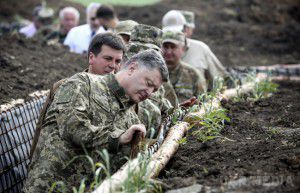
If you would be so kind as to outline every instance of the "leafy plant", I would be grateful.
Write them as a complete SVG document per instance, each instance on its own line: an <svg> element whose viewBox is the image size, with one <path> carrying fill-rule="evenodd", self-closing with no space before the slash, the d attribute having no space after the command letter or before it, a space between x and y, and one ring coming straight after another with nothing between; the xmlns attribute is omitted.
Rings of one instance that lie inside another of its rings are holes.
<svg viewBox="0 0 300 193"><path fill-rule="evenodd" d="M131 193L154 192L158 192L156 193L162 192L161 187L155 182L149 178L149 174L147 168L148 165L150 161L150 157L145 155L139 154L138 153L137 160L138 158L138 163L137 167L140 169L138 170L135 168L129 168L128 171L128 176L122 185L122 189L121 192L126 193Z"/></svg>
<svg viewBox="0 0 300 193"><path fill-rule="evenodd" d="M268 97L270 93L273 93L277 91L278 85L279 84L272 83L272 82L268 80L263 80L265 81L256 82L255 85L253 92L253 97L255 101Z"/></svg>
<svg viewBox="0 0 300 193"><path fill-rule="evenodd" d="M110 163L108 151L105 149L101 151L96 151L96 152L102 159L104 163L98 162L95 163L92 157L88 155L86 150L84 148L84 150L86 154L84 155L80 155L73 157L70 161L66 163L65 168L68 167L77 160L80 159L86 159L90 165L90 167L94 175L93 181L91 183L88 187L89 187L89 191L93 191L96 188L102 183L102 179L105 177L110 177ZM59 182L54 182L51 186L49 190L50 193L55 192L53 191L58 192L65 193L67 189L65 183L62 181L57 181ZM76 187L72 187L72 189L73 193L83 193L87 191L86 189L87 187L85 178L83 178L77 190Z"/></svg>
<svg viewBox="0 0 300 193"><path fill-rule="evenodd" d="M205 141L211 140L215 138L220 137L220 133L224 126L225 121L230 121L230 119L226 114L226 110L222 108L218 109L215 109L211 111L204 114L202 119L199 123L202 127L197 130L192 132L192 135L195 135L199 141L200 140L202 142L207 142Z"/></svg>

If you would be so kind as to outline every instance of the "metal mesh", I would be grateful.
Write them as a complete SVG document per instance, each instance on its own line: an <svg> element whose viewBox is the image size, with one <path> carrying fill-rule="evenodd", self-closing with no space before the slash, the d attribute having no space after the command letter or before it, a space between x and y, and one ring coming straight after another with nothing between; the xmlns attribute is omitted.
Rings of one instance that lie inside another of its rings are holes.
<svg viewBox="0 0 300 193"><path fill-rule="evenodd" d="M11 193L17 193L21 192L24 181L27 176L27 167L29 163L29 159L30 149L36 126L36 124L40 114L40 111L46 99L46 96L41 96L26 103L3 112L1 112L0 117L0 193L4 192Z"/></svg>

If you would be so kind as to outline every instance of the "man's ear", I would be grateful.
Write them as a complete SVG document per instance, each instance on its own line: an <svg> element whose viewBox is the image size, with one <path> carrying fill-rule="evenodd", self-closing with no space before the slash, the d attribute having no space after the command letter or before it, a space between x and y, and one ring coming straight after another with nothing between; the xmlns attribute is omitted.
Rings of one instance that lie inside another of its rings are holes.
<svg viewBox="0 0 300 193"><path fill-rule="evenodd" d="M88 61L89 65L92 65L94 62L95 56L91 51L89 54Z"/></svg>
<svg viewBox="0 0 300 193"><path fill-rule="evenodd" d="M133 62L129 64L127 68L128 68L129 75L132 75L138 68L138 64L135 62Z"/></svg>

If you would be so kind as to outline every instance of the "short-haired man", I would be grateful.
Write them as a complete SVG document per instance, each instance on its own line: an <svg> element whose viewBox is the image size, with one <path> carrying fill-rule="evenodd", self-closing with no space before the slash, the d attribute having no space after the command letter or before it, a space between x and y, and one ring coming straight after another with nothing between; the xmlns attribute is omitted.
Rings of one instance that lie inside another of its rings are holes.
<svg viewBox="0 0 300 193"><path fill-rule="evenodd" d="M87 16L87 24L82 25L72 28L67 35L63 44L69 46L71 52L74 52L80 54L87 52L90 43L92 39L98 30L100 25L97 19L96 20L96 15L97 9L102 5L99 3L91 3L87 8L86 12Z"/></svg>
<svg viewBox="0 0 300 193"><path fill-rule="evenodd" d="M89 46L88 53L88 61L89 63L88 72L94 74L104 75L113 72L120 67L121 62L126 49L125 45L121 38L115 34L107 32L102 34L97 34L93 39Z"/></svg>
<svg viewBox="0 0 300 193"><path fill-rule="evenodd" d="M219 77L224 78L229 75L225 68L217 58L211 50L208 45L203 42L194 39L190 39L193 33L195 24L193 26L192 24L194 17L192 12L184 11L171 10L165 14L162 20L163 30L178 31L183 31L187 38L186 50L181 60L187 63L196 68L199 72L201 76L206 78L208 86L210 89L213 82L213 80Z"/></svg>
<svg viewBox="0 0 300 193"><path fill-rule="evenodd" d="M144 136L146 132L144 125L139 124L137 116L132 112L131 108L133 104L138 103L146 99L154 92L159 89L162 83L168 80L168 71L163 58L157 51L151 50L147 50L134 56L124 64L117 74L109 74L105 76L99 76L84 72L76 74L64 82L58 89L53 101L46 114L45 121L38 145L34 155L30 171L24 188L25 192L46 192L54 181L64 181L68 188L75 184L78 185L84 175L88 183L91 182L92 172L89 165L83 160L77 160L75 164L66 165L71 159L86 152L95 160L99 159L97 152L104 148L108 149L109 153L114 153L119 151L119 146L130 143L136 131L141 132Z"/></svg>
<svg viewBox="0 0 300 193"><path fill-rule="evenodd" d="M47 43L50 44L54 44L58 43L63 44L64 41L68 33L72 28L76 27L79 23L80 14L78 10L73 7L66 7L59 11L59 17L60 23L59 30L55 31L48 36L46 38Z"/></svg>
<svg viewBox="0 0 300 193"><path fill-rule="evenodd" d="M99 25L100 23L100 27L97 33L102 33L108 31L113 31L117 25L118 24L118 20L117 15L113 7L108 5L103 5L99 7L96 13L96 20L97 18Z"/></svg>
<svg viewBox="0 0 300 193"><path fill-rule="evenodd" d="M183 56L186 42L184 34L181 32L165 31L163 35L163 40L162 51L169 70L170 81L174 88L178 98L179 102L183 102L195 96L196 97L201 93L206 91L205 79L199 75L198 71L193 67L181 61L181 57Z"/></svg>

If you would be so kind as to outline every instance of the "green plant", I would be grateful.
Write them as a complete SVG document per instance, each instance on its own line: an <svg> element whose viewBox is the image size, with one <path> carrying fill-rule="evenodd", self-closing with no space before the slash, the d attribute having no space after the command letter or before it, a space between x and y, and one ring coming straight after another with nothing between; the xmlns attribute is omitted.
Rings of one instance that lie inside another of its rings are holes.
<svg viewBox="0 0 300 193"><path fill-rule="evenodd" d="M267 136L267 139L272 139L277 135L280 133L277 128L270 128L272 129L268 129L266 132Z"/></svg>
<svg viewBox="0 0 300 193"><path fill-rule="evenodd" d="M211 140L215 138L220 137L220 133L221 131L224 127L224 122L227 121L228 121L229 123L230 119L226 114L226 110L222 108L218 108L220 109L216 109L209 111L211 112L206 112L203 116L201 120L198 124L201 126L200 128L192 132L192 135L195 135L199 141L204 142Z"/></svg>
<svg viewBox="0 0 300 193"><path fill-rule="evenodd" d="M270 93L273 93L277 91L278 85L278 84L273 83L267 79L262 81L256 82L255 81L255 86L253 92L253 98L255 101L268 97Z"/></svg>
<svg viewBox="0 0 300 193"><path fill-rule="evenodd" d="M96 152L101 158L103 162L104 163L98 162L95 163L92 157L88 155L88 154L84 147L84 150L86 154L82 155L74 156L70 161L65 164L65 168L68 167L76 161L76 160L81 159L86 159L90 165L92 171L94 175L93 176L93 180L89 185L88 187L89 191L93 191L96 188L102 183L102 179L105 177L110 177L110 163L108 151L105 148L101 151L96 151ZM55 192L53 191L58 192L65 193L67 189L65 183L62 181L57 181L52 184L49 190L50 193ZM72 187L72 189L73 193L83 193L87 191L86 189L87 187L85 178L83 178L80 183L78 190L77 191L76 187Z"/></svg>
<svg viewBox="0 0 300 193"><path fill-rule="evenodd" d="M158 192L156 193L162 192L161 187L154 181L149 178L149 173L147 169L147 167L150 161L150 157L145 155L139 154L138 154L137 158L138 160L138 164L136 167L140 168L138 170L135 168L128 168L128 176L124 182L123 181L121 192L126 193L131 193L154 192Z"/></svg>

